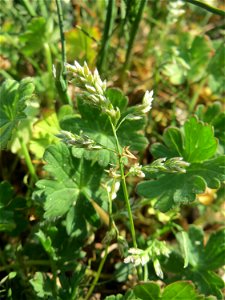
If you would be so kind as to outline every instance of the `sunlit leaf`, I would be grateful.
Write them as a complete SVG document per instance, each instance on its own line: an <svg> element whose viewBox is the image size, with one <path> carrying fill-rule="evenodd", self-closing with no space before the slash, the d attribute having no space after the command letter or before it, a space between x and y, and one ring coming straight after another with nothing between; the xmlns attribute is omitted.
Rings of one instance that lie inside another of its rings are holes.
<svg viewBox="0 0 225 300"><path fill-rule="evenodd" d="M26 105L26 101L32 97L34 90L34 86L31 78L26 78L19 83L13 80L6 80L3 84L0 89L1 98L0 105L0 127L1 139L0 144L1 148L5 148L10 140L15 130L20 121L26 119L26 111L25 113Z"/></svg>

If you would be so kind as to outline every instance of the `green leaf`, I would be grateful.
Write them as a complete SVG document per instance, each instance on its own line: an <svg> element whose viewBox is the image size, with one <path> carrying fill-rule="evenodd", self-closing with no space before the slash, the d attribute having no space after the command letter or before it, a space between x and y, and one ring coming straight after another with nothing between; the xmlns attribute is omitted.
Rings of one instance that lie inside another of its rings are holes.
<svg viewBox="0 0 225 300"><path fill-rule="evenodd" d="M55 112L48 112L48 113L44 115L42 120L40 120L33 125L33 131L32 133L33 135L31 140L29 146L31 152L34 153L37 158L42 158L45 150L48 146L54 143L58 143L58 137L57 139L55 135L59 132L60 128L59 123L57 116Z"/></svg>
<svg viewBox="0 0 225 300"><path fill-rule="evenodd" d="M198 162L203 161L210 158L215 154L217 146L217 141L214 137L214 134L212 126L199 122L196 118L192 117L184 124L184 135L183 156L185 161L192 162Z"/></svg>
<svg viewBox="0 0 225 300"><path fill-rule="evenodd" d="M225 72L223 63L225 55L225 46L223 42L223 40L221 44L218 48L215 53L213 57L210 62L207 70L210 75L209 76L209 81L208 79L209 85L213 93L224 93L225 89L224 82Z"/></svg>
<svg viewBox="0 0 225 300"><path fill-rule="evenodd" d="M209 60L212 47L209 39L205 36L196 36L190 45L190 41L191 36L190 35L186 37L182 36L180 37L184 41L178 45L173 42L168 44L168 49L169 57L165 57L165 64L162 71L164 75L168 76L171 83L175 85L179 85L184 83L187 79L191 83L196 82L202 79L206 74L206 69L208 65Z"/></svg>
<svg viewBox="0 0 225 300"><path fill-rule="evenodd" d="M200 162L210 158L215 154L217 146L217 141L214 135L213 128L212 126L199 121L195 117L191 117L188 121L185 122L184 126L180 129L173 127L166 129L163 135L163 139L165 146L160 144L156 144L152 146L151 151L154 157L157 158L164 156L168 158L178 156L182 156L186 162Z"/></svg>
<svg viewBox="0 0 225 300"><path fill-rule="evenodd" d="M159 285L153 282L148 282L143 284L139 284L134 287L134 292L135 296L143 300L181 300L185 299L192 300L204 300L205 298L204 296L200 295L199 294L196 290L192 282L188 281L178 281L168 285L161 291Z"/></svg>
<svg viewBox="0 0 225 300"><path fill-rule="evenodd" d="M66 118L60 122L62 129L78 134L82 131L92 139L106 148L114 150L112 151L105 149L101 150L89 151L89 150L73 148L73 155L79 158L83 157L86 159L96 161L102 166L106 166L110 163L115 163L117 160L117 156L113 151L115 151L115 142L110 123L107 116L100 113L98 109L85 103L80 99L78 99L78 108L81 116L77 116ZM130 150L143 151L147 144L147 140L139 131L143 130L146 121L144 118L139 120L133 120L127 119L122 123L117 132L118 138L121 146L130 146ZM121 112L121 119L129 113L129 112L125 110L127 103L127 99L123 96L122 92L116 89L107 89L107 95L114 106L119 108Z"/></svg>
<svg viewBox="0 0 225 300"><path fill-rule="evenodd" d="M163 263L163 267L170 272L175 273L179 275L188 280L192 280L195 284L200 292L206 295L212 295L216 296L216 299L222 299L222 294L221 290L224 286L223 280L215 273L213 271L224 265L225 237L225 230L224 228L212 234L207 243L204 247L204 236L203 231L199 228L193 225L189 227L189 231L185 233L186 247L186 253L182 252L183 260L187 254L189 264L183 271L174 269L174 255L176 255L176 260L181 266L181 261L182 257L177 253L172 252L172 253L168 259L167 257ZM183 246L183 242L178 235L178 241L182 250Z"/></svg>
<svg viewBox="0 0 225 300"><path fill-rule="evenodd" d="M189 62L190 68L187 73L188 81L192 83L198 81L202 79L206 73L206 67L207 67L210 56L211 48L210 41L207 36L196 36L192 43L191 47L189 51Z"/></svg>
<svg viewBox="0 0 225 300"><path fill-rule="evenodd" d="M190 228L188 234L186 232L182 232L185 237L186 251L185 256L183 255L183 257L187 259L189 264L194 267L198 266L201 262L201 258L203 251L204 246L203 245L203 234L202 230L194 226L190 226ZM175 236L179 239L178 240L181 250L184 247L182 239L179 238L179 234Z"/></svg>
<svg viewBox="0 0 225 300"><path fill-rule="evenodd" d="M33 287L38 297L46 299L47 296L47 298L50 297L52 294L51 283L49 278L44 276L44 274L40 272L37 272L33 275L35 276L31 279L29 281Z"/></svg>
<svg viewBox="0 0 225 300"><path fill-rule="evenodd" d="M202 267L204 268L205 267L209 270L213 270L217 269L223 265L225 264L225 259L224 255L225 251L225 228L222 229L214 233L212 233L207 243L205 248L204 259L204 263Z"/></svg>
<svg viewBox="0 0 225 300"><path fill-rule="evenodd" d="M140 284L135 286L134 288L134 292L135 296L139 297L140 299L147 300L156 300L160 299L160 288L156 283L152 282L147 282L149 283Z"/></svg>
<svg viewBox="0 0 225 300"><path fill-rule="evenodd" d="M50 146L45 152L44 159L47 163L44 168L49 174L51 179L44 179L37 182L37 186L40 190L36 193L34 193L34 197L41 194L45 200L44 205L45 212L44 217L47 219L52 219L56 217L63 217L67 212L66 223L67 233L71 234L75 227L80 223L79 227L81 231L86 229L85 219L94 226L99 226L100 222L99 217L91 204L90 199L97 199L96 193L100 187L100 182L103 169L97 164L92 164L88 161L83 159L79 160L72 155L71 150L64 143L58 143L60 144Z"/></svg>
<svg viewBox="0 0 225 300"><path fill-rule="evenodd" d="M188 244L188 236L186 232L183 231L176 234L176 238L179 242L183 255L184 259L184 268L186 268L188 266L189 262L189 257L188 253L189 249Z"/></svg>
<svg viewBox="0 0 225 300"><path fill-rule="evenodd" d="M34 85L30 78L26 78L19 83L13 80L6 80L3 84L0 89L1 98L0 105L0 128L1 138L0 147L4 149L11 138L14 131L17 127L20 121L26 118L26 112L25 114L26 105L26 101L31 98L34 91Z"/></svg>
<svg viewBox="0 0 225 300"><path fill-rule="evenodd" d="M12 187L8 182L4 181L0 183L0 208L1 208L5 207L9 205L12 198L14 194L13 188Z"/></svg>
<svg viewBox="0 0 225 300"><path fill-rule="evenodd" d="M220 185L225 179L224 173L225 171L225 157L221 156L208 160L215 154L217 146L217 141L214 136L212 126L198 121L196 117L191 117L184 125L181 129L175 128L168 128L163 135L163 140L165 145L160 144L156 144L150 149L156 159L160 156L169 158L176 157L181 157L191 165L186 168L186 173L180 174L168 174L161 172L150 175L156 180L152 180L139 183L137 187L137 192L142 196L152 199L157 198L157 200L155 207L164 212L167 211L176 205L184 204L188 204L196 199L196 195L204 192L207 186L214 189L218 189Z"/></svg>
<svg viewBox="0 0 225 300"><path fill-rule="evenodd" d="M218 139L219 143L222 147L221 148L223 149L218 149L219 151L218 152L224 155L225 151L225 133L224 129L225 119L225 113L223 110L222 104L219 102L214 102L213 104L208 107L203 106L205 105L200 105L197 107L196 114L200 120L201 120L212 125L214 129L215 135Z"/></svg>
<svg viewBox="0 0 225 300"><path fill-rule="evenodd" d="M42 17L37 17L32 19L30 23L28 24L27 29L24 33L20 35L20 42L24 43L24 45L22 49L22 52L26 55L31 55L35 53L41 51L39 50L43 47L45 40L46 42L46 27L47 29L46 19Z"/></svg>
<svg viewBox="0 0 225 300"><path fill-rule="evenodd" d="M169 300L167 299L174 300L179 300L183 299L194 300L204 300L205 297L204 296L200 296L196 291L194 286L193 283L186 281L178 281L176 282L171 284L165 287L165 288L162 295L162 300Z"/></svg>
<svg viewBox="0 0 225 300"><path fill-rule="evenodd" d="M137 189L138 194L147 198L152 199L157 198L158 201L156 202L155 207L164 213L175 206L183 204L188 204L196 199L196 194L203 193L207 186L216 189L220 187L220 182L223 182L225 179L225 156L220 156L220 157L206 161L207 162L192 164L186 168L186 173L182 174L178 173L174 174L161 174L155 175L157 180L153 180L142 182L138 184Z"/></svg>
<svg viewBox="0 0 225 300"><path fill-rule="evenodd" d="M52 258L52 259L56 259L56 256L54 247L52 246L52 242L49 236L46 236L44 232L43 231L39 229L39 230L36 234L36 235L39 239L42 245L45 250Z"/></svg>
<svg viewBox="0 0 225 300"><path fill-rule="evenodd" d="M4 209L0 209L0 232L11 231L16 228L16 224L14 220L14 212L9 210Z"/></svg>

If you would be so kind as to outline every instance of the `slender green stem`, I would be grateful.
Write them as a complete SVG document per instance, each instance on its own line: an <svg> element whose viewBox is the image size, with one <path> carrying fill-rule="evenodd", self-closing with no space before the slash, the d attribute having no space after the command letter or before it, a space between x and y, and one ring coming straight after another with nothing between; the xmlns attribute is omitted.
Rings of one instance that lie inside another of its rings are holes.
<svg viewBox="0 0 225 300"><path fill-rule="evenodd" d="M26 144L21 137L18 137L21 147L22 152L24 156L26 164L31 175L32 179L34 182L38 181L38 178L36 174L35 169L32 163L31 158L28 151Z"/></svg>
<svg viewBox="0 0 225 300"><path fill-rule="evenodd" d="M199 95L202 89L202 88L206 82L208 78L208 76L204 77L206 78L203 78L198 87L196 92L194 94L190 102L189 107L189 112L191 113L194 109L198 100Z"/></svg>
<svg viewBox="0 0 225 300"><path fill-rule="evenodd" d="M65 103L72 105L72 102L67 92L67 88L68 84L67 83L67 79L65 65L67 59L66 58L66 43L64 33L63 14L62 5L61 0L55 0L56 2L58 18L60 32L61 50L61 63L60 74L57 74L56 83L56 87L60 96Z"/></svg>
<svg viewBox="0 0 225 300"><path fill-rule="evenodd" d="M37 16L36 15L36 13L33 7L29 1L30 0L22 0L22 2L29 14L33 17Z"/></svg>
<svg viewBox="0 0 225 300"><path fill-rule="evenodd" d="M101 40L101 45L98 56L97 65L98 70L101 74L102 68L103 70L105 66L105 62L109 44L109 40L112 29L113 21L113 16L114 4L114 0L108 0L108 2L106 18L103 36Z"/></svg>
<svg viewBox="0 0 225 300"><path fill-rule="evenodd" d="M127 209L130 225L130 229L134 248L137 248L136 236L135 231L133 218L130 204L129 199L126 183L124 171L124 168L122 160L122 155L121 151L120 146L115 128L111 120L110 121L111 125L114 137L115 137L117 150L118 151L119 161L119 165L120 169L122 186L125 199L125 201Z"/></svg>
<svg viewBox="0 0 225 300"><path fill-rule="evenodd" d="M14 79L13 76L12 76L6 71L2 69L1 71L0 69L0 73L4 78L9 79Z"/></svg>
<svg viewBox="0 0 225 300"><path fill-rule="evenodd" d="M104 255L101 260L100 264L95 277L87 294L84 300L88 300L92 294L93 291L98 281L102 271L104 265L108 254L108 249L109 245L108 243L104 251Z"/></svg>
<svg viewBox="0 0 225 300"><path fill-rule="evenodd" d="M45 56L46 60L47 68L49 75L49 77L52 73L52 60L51 51L48 43L44 43Z"/></svg>
<svg viewBox="0 0 225 300"><path fill-rule="evenodd" d="M66 64L66 50L65 43L64 30L63 17L63 13L62 9L61 0L56 0L57 11L59 24L60 33L61 45L62 49L61 53L62 59L62 75L64 80L66 81L65 62Z"/></svg>
<svg viewBox="0 0 225 300"><path fill-rule="evenodd" d="M40 9L41 13L41 17L42 16L46 18L48 18L48 12L46 6L45 0L39 0L38 4L39 4Z"/></svg>
<svg viewBox="0 0 225 300"><path fill-rule="evenodd" d="M93 41L98 44L99 44L99 41L94 38L96 37L93 36L84 29L78 25L75 25L75 27L79 30L85 35Z"/></svg>
<svg viewBox="0 0 225 300"><path fill-rule="evenodd" d="M148 266L146 263L144 266L144 278L143 279L145 282L148 281Z"/></svg>
<svg viewBox="0 0 225 300"><path fill-rule="evenodd" d="M46 61L47 68L49 79L48 99L47 100L50 107L53 104L50 101L52 100L54 96L53 84L52 69L53 71L52 57L51 50L48 43L46 43L48 42L44 43L44 53Z"/></svg>
<svg viewBox="0 0 225 300"><path fill-rule="evenodd" d="M130 37L126 54L125 63L124 63L121 75L121 83L123 86L124 79L125 81L126 72L129 66L132 52L132 50L135 38L139 27L139 22L140 24L142 14L147 0L141 0L140 2L139 9L137 13L136 17L131 29Z"/></svg>
<svg viewBox="0 0 225 300"><path fill-rule="evenodd" d="M209 5L200 1L194 0L184 0L187 2L202 8L214 14L220 15L221 16L225 16L225 11L219 9L215 7Z"/></svg>

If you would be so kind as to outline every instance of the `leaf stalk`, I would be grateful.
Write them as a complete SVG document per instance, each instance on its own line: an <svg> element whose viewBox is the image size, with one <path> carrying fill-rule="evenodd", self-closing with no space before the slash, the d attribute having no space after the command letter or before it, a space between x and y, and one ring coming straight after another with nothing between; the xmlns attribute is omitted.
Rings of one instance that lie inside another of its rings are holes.
<svg viewBox="0 0 225 300"><path fill-rule="evenodd" d="M26 164L31 175L32 179L34 182L38 181L38 177L37 177L35 169L32 163L32 161L30 155L28 151L27 146L23 139L20 137L18 137L21 147L22 152L24 156Z"/></svg>

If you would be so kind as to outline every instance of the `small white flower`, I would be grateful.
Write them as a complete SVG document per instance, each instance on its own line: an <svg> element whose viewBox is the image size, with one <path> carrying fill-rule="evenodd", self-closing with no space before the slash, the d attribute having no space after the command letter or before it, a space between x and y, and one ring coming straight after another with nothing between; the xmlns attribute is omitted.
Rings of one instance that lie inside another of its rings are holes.
<svg viewBox="0 0 225 300"><path fill-rule="evenodd" d="M89 69L87 64L86 61L82 67L76 60L73 65L71 65L67 63L65 65L66 69L74 74L74 81L76 85L80 88L83 93L85 101L90 103L91 104L99 107L102 111L103 112L107 112L107 108L109 110L113 108L110 102L105 95L106 90L107 86L106 85L106 81L102 81L96 68L92 75L92 73Z"/></svg>
<svg viewBox="0 0 225 300"><path fill-rule="evenodd" d="M145 93L143 100L143 104L144 108L143 108L142 112L145 113L149 112L152 107L153 97L153 90L149 92L148 89Z"/></svg>
<svg viewBox="0 0 225 300"><path fill-rule="evenodd" d="M150 259L148 254L147 253L143 255L142 258L142 263L141 261L142 265L143 266L148 263Z"/></svg>
<svg viewBox="0 0 225 300"><path fill-rule="evenodd" d="M107 192L111 195L111 199L113 200L117 197L117 193L120 187L120 181L115 181L117 182L114 182L110 185L106 185Z"/></svg>
<svg viewBox="0 0 225 300"><path fill-rule="evenodd" d="M141 178L144 178L145 176L144 172L142 172L142 165L138 164L140 163L136 163L130 168L129 173L132 175L137 176Z"/></svg>
<svg viewBox="0 0 225 300"><path fill-rule="evenodd" d="M144 114L148 112L149 112L152 107L153 95L153 89L152 91L148 91L148 89L145 93L144 98L143 96L142 104L138 105L137 108L136 114Z"/></svg>
<svg viewBox="0 0 225 300"><path fill-rule="evenodd" d="M163 271L162 271L160 263L158 259L155 259L153 262L154 270L155 268L156 275L162 279L163 279L164 275L163 277Z"/></svg>
<svg viewBox="0 0 225 300"><path fill-rule="evenodd" d="M139 265L140 265L144 266L149 260L149 256L147 252L141 249L135 248L130 248L128 251L129 254L132 254L130 255L128 255L124 260L124 263L132 263L135 267Z"/></svg>
<svg viewBox="0 0 225 300"><path fill-rule="evenodd" d="M130 248L128 251L128 253L135 255L139 255L143 253L143 250L138 248Z"/></svg>
<svg viewBox="0 0 225 300"><path fill-rule="evenodd" d="M120 183L118 180L114 185L114 187L112 187L112 200L116 198L117 197L117 193L119 189L120 185Z"/></svg>

